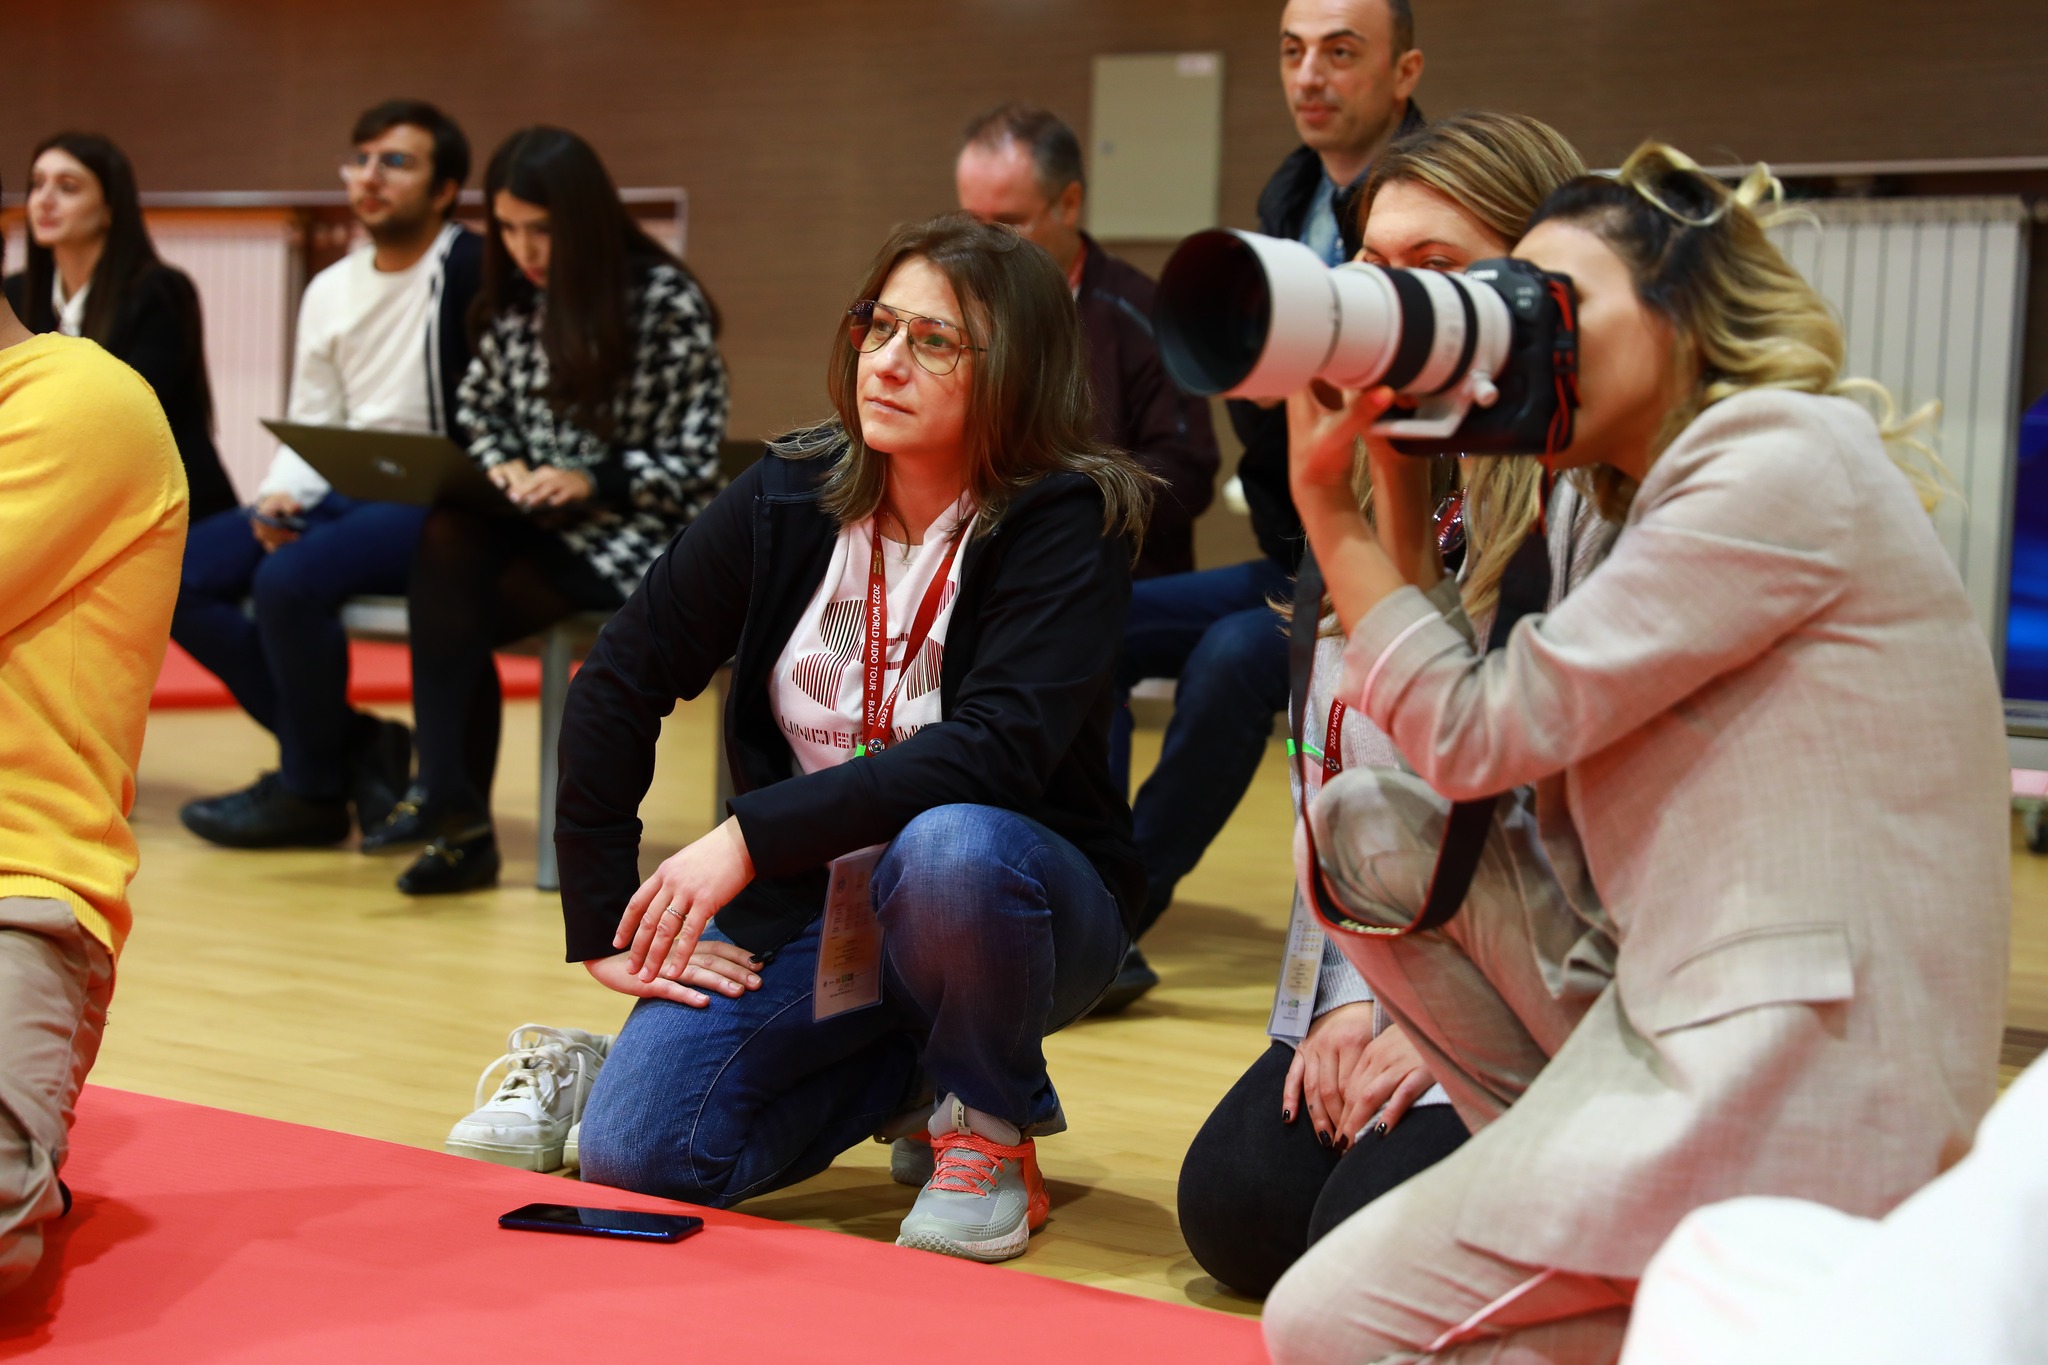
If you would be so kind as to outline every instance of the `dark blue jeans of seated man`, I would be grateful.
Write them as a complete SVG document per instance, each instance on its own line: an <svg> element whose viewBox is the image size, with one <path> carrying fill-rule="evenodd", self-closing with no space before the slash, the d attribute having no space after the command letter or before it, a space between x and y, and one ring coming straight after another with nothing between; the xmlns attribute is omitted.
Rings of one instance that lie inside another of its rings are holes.
<svg viewBox="0 0 2048 1365"><path fill-rule="evenodd" d="M306 512L307 529L295 540L267 553L254 537L246 508L220 512L190 527L171 636L227 686L239 704L279 740L281 780L286 789L306 799L333 800L347 795L351 711L347 702L348 648L339 613L349 596L404 594L427 509L394 503L362 502L331 493Z"/></svg>
<svg viewBox="0 0 2048 1365"><path fill-rule="evenodd" d="M1192 871L1246 793L1266 752L1275 719L1288 705L1288 657L1284 624L1269 604L1292 595L1292 578L1278 562L1265 558L1227 567L1136 581L1116 680L1122 698L1140 680L1156 677L1178 678L1173 713L1163 737L1158 763L1133 800L1134 838L1147 874L1149 892L1137 927L1141 936L1170 904L1178 881ZM1131 716L1127 706L1119 706L1111 735L1111 775L1123 790L1129 790Z"/></svg>
<svg viewBox="0 0 2048 1365"><path fill-rule="evenodd" d="M920 1098L923 1083L1028 1130L1060 1112L1043 1054L1042 1037L1083 1015L1113 979L1128 941L1116 904L1091 864L1072 845L1036 822L994 807L953 804L917 816L888 847L874 872L873 897L883 934L883 1003L819 1022L811 1016L821 921L815 921L762 969L760 989L697 1008L655 999L636 1003L589 1097L579 1141L583 1179L721 1208L810 1177Z"/></svg>

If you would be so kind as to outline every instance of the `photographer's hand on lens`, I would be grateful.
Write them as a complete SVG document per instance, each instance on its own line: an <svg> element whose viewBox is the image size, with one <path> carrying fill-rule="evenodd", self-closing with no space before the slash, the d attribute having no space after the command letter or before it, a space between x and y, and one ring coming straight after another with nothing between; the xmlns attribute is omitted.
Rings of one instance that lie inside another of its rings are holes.
<svg viewBox="0 0 2048 1365"><path fill-rule="evenodd" d="M714 915L752 880L754 870L736 817L729 817L715 829L665 860L629 901L614 937L614 947L624 949L629 973L646 984L661 979L679 981L695 961L694 954L711 946L698 942Z"/></svg>
<svg viewBox="0 0 2048 1365"><path fill-rule="evenodd" d="M1314 1020L1306 1037L1297 1046L1283 1089L1283 1121L1292 1123L1306 1113L1323 1145L1342 1150L1358 1130L1341 1125L1351 1106L1346 1096L1345 1077L1355 1071L1373 1041L1374 1008L1369 1000L1337 1007Z"/></svg>
<svg viewBox="0 0 2048 1365"><path fill-rule="evenodd" d="M1383 598L1409 584L1408 578L1388 559L1359 508L1352 486L1356 443L1395 400L1393 392L1384 386L1346 394L1314 381L1288 398L1290 487L1343 631L1348 634L1360 618Z"/></svg>

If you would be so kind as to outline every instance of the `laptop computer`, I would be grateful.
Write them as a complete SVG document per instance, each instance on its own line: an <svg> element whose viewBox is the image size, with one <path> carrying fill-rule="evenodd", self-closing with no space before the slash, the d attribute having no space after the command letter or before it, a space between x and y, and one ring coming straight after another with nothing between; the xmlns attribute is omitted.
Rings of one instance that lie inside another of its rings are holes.
<svg viewBox="0 0 2048 1365"><path fill-rule="evenodd" d="M517 512L514 506L462 449L442 434L302 424L264 419L261 424L312 466L335 491L352 498L427 506L450 503L488 511Z"/></svg>

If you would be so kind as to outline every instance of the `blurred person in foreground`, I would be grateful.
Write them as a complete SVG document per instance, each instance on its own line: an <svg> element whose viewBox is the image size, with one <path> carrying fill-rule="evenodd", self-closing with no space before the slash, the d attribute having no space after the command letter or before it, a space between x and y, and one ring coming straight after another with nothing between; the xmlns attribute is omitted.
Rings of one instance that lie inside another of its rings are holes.
<svg viewBox="0 0 2048 1365"><path fill-rule="evenodd" d="M115 960L131 928L128 892L139 858L128 822L149 699L165 650L186 527L186 481L170 428L149 383L94 342L58 334L32 335L7 304L0 303L0 601L0 1295L22 1284L43 1257L43 1224L69 1211L70 1196L60 1179L78 1092L97 1055L114 982Z"/></svg>

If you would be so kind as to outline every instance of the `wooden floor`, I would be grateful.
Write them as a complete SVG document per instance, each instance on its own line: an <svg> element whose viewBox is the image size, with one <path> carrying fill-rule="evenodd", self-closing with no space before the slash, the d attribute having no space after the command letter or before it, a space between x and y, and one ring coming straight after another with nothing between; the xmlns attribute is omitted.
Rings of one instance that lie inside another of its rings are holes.
<svg viewBox="0 0 2048 1365"><path fill-rule="evenodd" d="M107 1041L93 1079L105 1084L436 1149L452 1121L471 1108L477 1072L502 1051L507 1031L527 1021L615 1031L626 1004L562 961L558 904L532 888L537 727L532 703L511 704L497 795L507 866L503 889L454 899L410 901L391 886L404 861L337 852L236 853L206 847L175 822L181 801L241 784L275 759L269 739L237 711L160 712L152 716L135 817L144 863L134 889L137 927L124 956ZM1262 1031L1288 905L1288 793L1276 745L1244 805L1145 946L1164 984L1122 1018L1076 1025L1047 1044L1072 1131L1040 1144L1054 1205L1053 1221L1015 1268L1237 1313L1257 1310L1203 1275L1177 1233L1173 1199L1180 1157L1209 1108L1266 1044ZM745 1205L757 1214L889 1240L914 1193L887 1181L885 1148L865 1145L810 1182ZM650 863L709 826L709 702L679 708L664 733L658 775L647 809ZM2048 1032L2048 865L2015 846L2015 958L2010 1023ZM1136 763L1142 773L1156 757L1158 732L1140 730Z"/></svg>

